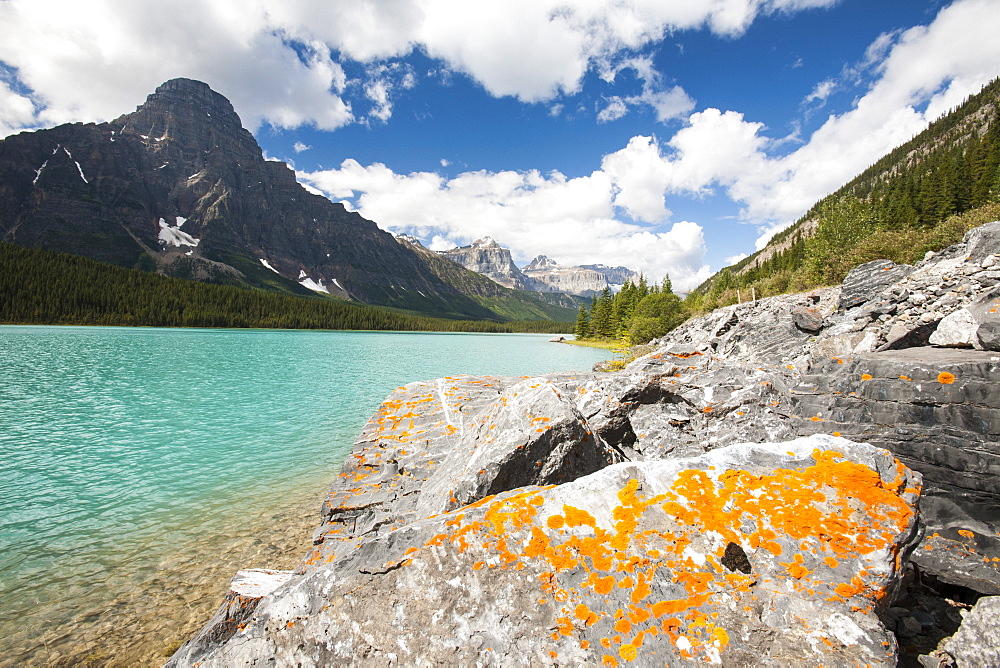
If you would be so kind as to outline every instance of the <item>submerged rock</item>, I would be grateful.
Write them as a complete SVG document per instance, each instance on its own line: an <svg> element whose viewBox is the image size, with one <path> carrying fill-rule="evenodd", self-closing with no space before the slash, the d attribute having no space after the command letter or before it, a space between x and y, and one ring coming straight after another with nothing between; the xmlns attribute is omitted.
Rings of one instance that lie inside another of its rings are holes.
<svg viewBox="0 0 1000 668"><path fill-rule="evenodd" d="M777 663L896 665L896 644L875 613L890 602L907 554L920 536L916 507L920 479L883 450L830 437L818 436L780 444L730 446L690 459L618 464L559 486L520 488L362 541L358 547L296 577L259 604L252 621L224 644L195 640L178 651L170 665L379 664L572 665L626 662L684 664L693 659L724 664Z"/></svg>

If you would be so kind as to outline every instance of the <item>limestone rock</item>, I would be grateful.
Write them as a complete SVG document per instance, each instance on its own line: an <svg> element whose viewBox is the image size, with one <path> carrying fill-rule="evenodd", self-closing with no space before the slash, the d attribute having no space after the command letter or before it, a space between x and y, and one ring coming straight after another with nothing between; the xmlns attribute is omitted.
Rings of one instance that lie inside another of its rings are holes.
<svg viewBox="0 0 1000 668"><path fill-rule="evenodd" d="M896 641L873 613L887 605L899 580L899 567L920 534L915 505L920 478L881 449L820 435L783 444L730 446L692 459L618 464L554 488L522 488L362 541L358 548L296 577L261 602L250 622L224 643L193 641L180 648L168 666L383 664L592 665L609 660L684 666L693 659L731 665L757 664L896 665Z"/></svg>
<svg viewBox="0 0 1000 668"><path fill-rule="evenodd" d="M966 615L957 633L942 642L938 650L932 653L930 657L920 657L924 666L992 667L1000 665L1000 625L996 624L1000 616L1000 595L981 598Z"/></svg>
<svg viewBox="0 0 1000 668"><path fill-rule="evenodd" d="M323 513L324 523L314 536L315 547L302 564L305 569L354 548L361 538L392 532L415 520L473 502L485 496L527 485L557 484L571 480L623 459L621 453L596 436L571 401L548 379L524 379L460 376L410 384L393 391L361 432L354 449L331 488Z"/></svg>
<svg viewBox="0 0 1000 668"><path fill-rule="evenodd" d="M859 305L868 301L884 290L907 276L913 271L913 267L906 265L898 265L888 260L876 260L861 265L850 271L843 281L839 304L839 308L844 309Z"/></svg>
<svg viewBox="0 0 1000 668"><path fill-rule="evenodd" d="M798 306L792 309L792 316L795 326L801 330L808 333L815 333L821 330L823 326L823 317L817 309L804 306Z"/></svg>

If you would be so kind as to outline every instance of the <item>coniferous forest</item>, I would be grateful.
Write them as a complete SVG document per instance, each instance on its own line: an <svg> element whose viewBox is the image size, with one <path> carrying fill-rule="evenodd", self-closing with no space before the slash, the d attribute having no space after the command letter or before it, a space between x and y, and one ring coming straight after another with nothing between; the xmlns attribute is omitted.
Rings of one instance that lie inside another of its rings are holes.
<svg viewBox="0 0 1000 668"><path fill-rule="evenodd" d="M547 321L509 322L448 320L415 316L382 308L355 305L325 297L300 297L173 278L98 262L82 257L0 243L0 323L123 326L263 328L354 330L433 331L506 333L515 332L568 332L573 323Z"/></svg>
<svg viewBox="0 0 1000 668"><path fill-rule="evenodd" d="M670 289L668 279L662 287L630 284L615 296L606 291L580 312L575 331L579 338L621 341L628 344L644 343L665 334L691 316L734 303L840 283L851 268L878 258L910 264L921 260L928 251L936 251L960 241L968 229L1000 219L1000 79L996 79L905 144L889 153L848 183L812 207L797 223L773 237L766 248L730 267L722 269L681 301Z"/></svg>
<svg viewBox="0 0 1000 668"><path fill-rule="evenodd" d="M958 242L970 228L1000 219L1000 79L996 79L953 111L937 120L909 142L892 151L831 195L819 201L794 225L775 236L763 250L716 274L690 294L684 304L688 312L699 312L749 299L837 284L855 266L876 259L888 259L900 263L915 263L928 253Z"/></svg>

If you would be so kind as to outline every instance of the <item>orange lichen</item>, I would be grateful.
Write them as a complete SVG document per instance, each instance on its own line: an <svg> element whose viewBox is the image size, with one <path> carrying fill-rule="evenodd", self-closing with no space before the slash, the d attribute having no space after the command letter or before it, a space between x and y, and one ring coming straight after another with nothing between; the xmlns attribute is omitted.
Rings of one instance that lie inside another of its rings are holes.
<svg viewBox="0 0 1000 668"><path fill-rule="evenodd" d="M950 384L954 383L956 379L955 375L949 372L941 372L937 377L937 381L942 384Z"/></svg>
<svg viewBox="0 0 1000 668"><path fill-rule="evenodd" d="M906 484L905 468L898 464L896 481L887 482L869 467L846 460L837 452L815 450L809 460L762 475L740 470L719 471L690 469L680 472L663 494L644 497L637 479L629 479L617 493L618 504L610 507L610 526L583 509L562 503L560 515L546 505L547 492L537 490L509 494L476 502L446 522L448 532L433 537L426 545L487 551L475 568L486 562L498 568L532 568L548 601L560 611L553 636L556 642L574 634L574 627L594 626L613 637L600 640L607 650L618 644L618 657L631 662L657 632L675 644L683 637L681 656L694 659L728 646L730 631L716 625L718 617L701 611L721 592L750 604L757 578L729 571L721 565L727 542L776 554L798 550L775 576L784 584L768 584L764 591L795 591L801 595L833 597L839 601L859 595L877 599L879 588L861 578L877 579L863 573L848 583L835 584L812 576L814 569L836 568L842 560L852 561L872 551L894 547L895 534L908 527L913 518L911 505L899 497ZM675 599L652 598L653 581L684 587ZM602 609L597 596L620 605L619 589L630 603L626 609ZM664 512L675 528L663 529ZM702 555L706 539L714 547ZM481 521L470 521L476 508Z"/></svg>
<svg viewBox="0 0 1000 668"><path fill-rule="evenodd" d="M871 374L865 373L861 375L861 380L863 381L867 381L872 379L873 377Z"/></svg>
<svg viewBox="0 0 1000 668"><path fill-rule="evenodd" d="M971 531L964 529L958 529L958 534L966 538L970 538L970 539L975 537L975 534Z"/></svg>
<svg viewBox="0 0 1000 668"><path fill-rule="evenodd" d="M631 662L636 658L637 652L636 646L629 644L624 644L619 647L619 655L623 660Z"/></svg>

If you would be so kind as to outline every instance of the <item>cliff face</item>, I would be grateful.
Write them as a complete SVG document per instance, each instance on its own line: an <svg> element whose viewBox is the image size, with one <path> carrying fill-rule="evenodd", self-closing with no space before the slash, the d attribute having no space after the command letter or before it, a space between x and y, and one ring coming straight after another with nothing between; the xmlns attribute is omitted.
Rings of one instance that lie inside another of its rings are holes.
<svg viewBox="0 0 1000 668"><path fill-rule="evenodd" d="M592 296L601 292L606 288L616 291L628 281L638 282L640 276L626 267L608 267L604 265L563 266L543 255L537 257L522 270L524 274L542 286L544 291L559 291L584 296Z"/></svg>
<svg viewBox="0 0 1000 668"><path fill-rule="evenodd" d="M481 274L501 285L509 288L521 290L535 290L535 284L527 278L513 262L510 251L502 247L490 237L477 240L471 245L438 252L442 255L466 268Z"/></svg>
<svg viewBox="0 0 1000 668"><path fill-rule="evenodd" d="M104 124L73 124L9 137L0 142L0 239L26 246L77 254L128 267L155 268L172 275L307 294L319 292L369 303L468 317L496 317L490 311L471 304L455 288L441 281L418 256L368 220L302 188L286 164L264 160L260 149L227 100L203 83L177 78L160 86L137 110Z"/></svg>
<svg viewBox="0 0 1000 668"><path fill-rule="evenodd" d="M514 263L509 250L502 247L489 236L466 246L439 252L439 254L508 288L545 293L562 293L584 297L590 297L608 287L616 290L629 280L638 282L639 275L625 267L608 267L604 265L563 266L543 255L538 256L521 270Z"/></svg>
<svg viewBox="0 0 1000 668"><path fill-rule="evenodd" d="M995 335L1000 319L1000 221L970 232L964 242L908 268L881 262L858 267L840 287L731 306L688 322L617 374L563 374L529 379L459 377L411 384L391 394L360 436L330 492L312 548L295 574L254 575L275 581L267 595L250 595L239 576L226 605L201 633L178 651L169 665L264 663L458 662L492 665L631 662L685 665L693 659L728 665L898 665L901 640L911 664L959 626L955 600L1000 593L1000 450L1000 344ZM969 617L974 645L948 641L933 659L992 657L998 650L976 627L994 605L981 602ZM946 590L950 602L928 598L930 584Z"/></svg>

